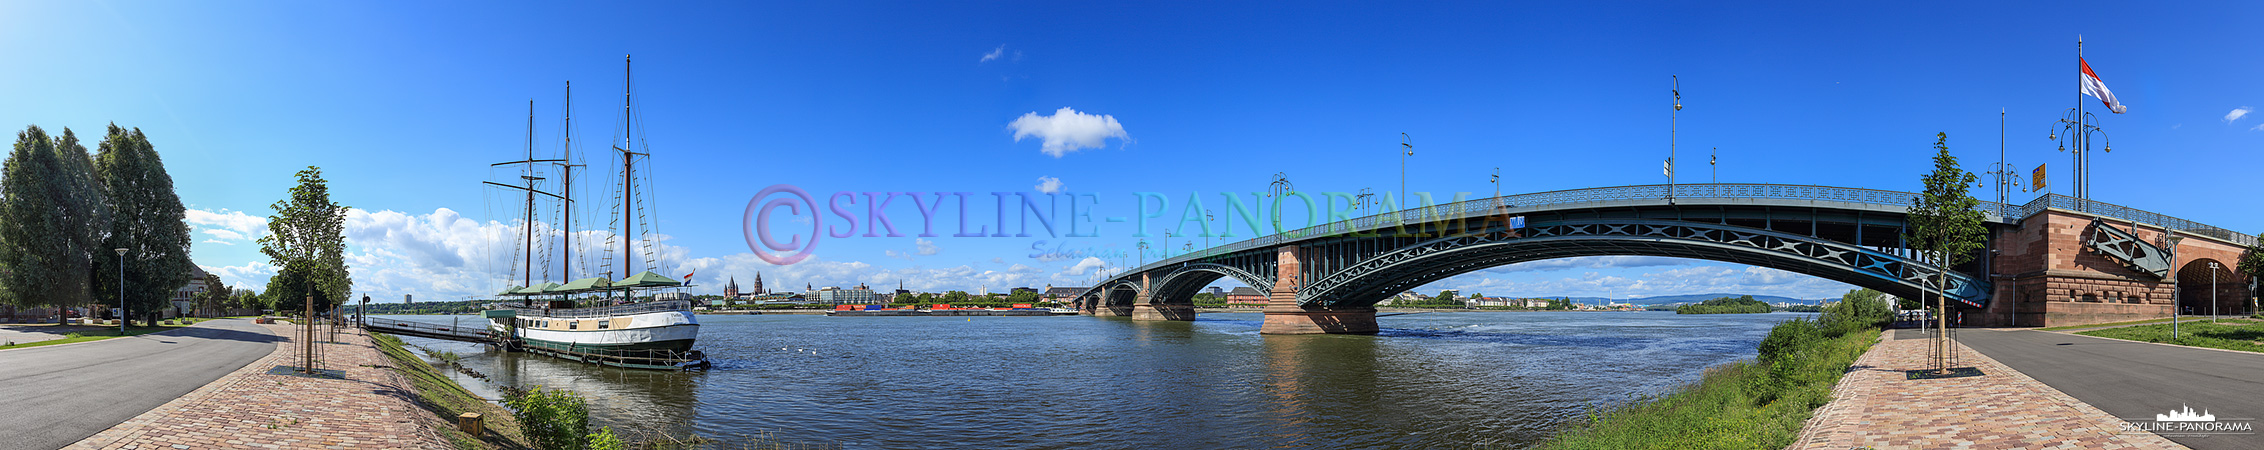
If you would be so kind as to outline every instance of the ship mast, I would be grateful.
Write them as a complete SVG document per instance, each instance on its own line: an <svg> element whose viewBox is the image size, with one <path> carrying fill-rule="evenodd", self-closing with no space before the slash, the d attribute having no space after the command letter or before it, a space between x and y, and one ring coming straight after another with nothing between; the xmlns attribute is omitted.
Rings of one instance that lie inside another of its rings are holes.
<svg viewBox="0 0 2264 450"><path fill-rule="evenodd" d="M525 222L521 225L526 228L525 233L526 244L524 286L532 286L531 273L534 269L532 262L533 246L534 204L536 193L564 200L564 197L537 189L534 182L545 178L534 176L534 164L538 163L566 161L562 159L534 160L533 151L534 106L532 100L529 101L528 152L528 159L491 164L491 167L508 165L525 164L525 169L521 177L525 186L503 184L490 181L483 181L484 184L525 191L527 193Z"/></svg>
<svg viewBox="0 0 2264 450"><path fill-rule="evenodd" d="M623 191L622 213L624 256L621 274L625 278L630 276L635 255L633 227L635 210L633 196L633 162L635 156L645 154L631 151L628 147L634 147L633 118L631 110L631 55L625 55L624 81L624 115L623 146L615 148L622 153Z"/></svg>
<svg viewBox="0 0 2264 450"><path fill-rule="evenodd" d="M572 140L571 127L571 83L569 80L566 84L566 109L564 114L565 144L559 165L563 172L561 189L564 195L561 197L564 211L562 215L564 238L561 280L573 278L571 270L573 243L572 238L574 231L572 224L572 204L571 192L573 168L582 166L571 163Z"/></svg>

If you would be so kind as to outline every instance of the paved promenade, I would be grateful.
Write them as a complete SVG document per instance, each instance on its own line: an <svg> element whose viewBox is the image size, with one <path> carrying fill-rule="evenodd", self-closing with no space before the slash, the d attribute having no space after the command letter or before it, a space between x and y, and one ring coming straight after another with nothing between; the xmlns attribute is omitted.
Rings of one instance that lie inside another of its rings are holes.
<svg viewBox="0 0 2264 450"><path fill-rule="evenodd" d="M267 374L271 368L298 365L299 347L291 341L297 330L289 324L263 326L285 341L270 354L212 383L139 416L66 447L72 449L432 449L449 448L434 429L449 425L415 405L409 381L388 368L393 364L358 331L343 329L337 336L340 344L322 344L327 367L344 373L343 380Z"/></svg>
<svg viewBox="0 0 2264 450"><path fill-rule="evenodd" d="M2156 344L2024 329L1967 329L1958 334L1960 341L2077 399L2119 417L2148 418L2186 407L2208 411L2221 420L2247 423L2253 428L2264 416L2264 354ZM2264 450L2264 435L2251 431L2247 434L2196 434L2164 433L2172 440L2198 450Z"/></svg>
<svg viewBox="0 0 2264 450"><path fill-rule="evenodd" d="M0 450L51 450L77 441L151 410L199 388L275 351L275 336L247 320L218 320L160 333L51 346L0 350L0 419Z"/></svg>
<svg viewBox="0 0 2264 450"><path fill-rule="evenodd" d="M1893 339L1895 331L1889 331L1884 340L1855 362L1851 370L1834 389L1834 401L1817 411L1791 449L2162 449L2187 448L2160 436L2143 432L2123 433L2121 420L2001 364L1969 348L1959 347L1963 365L1980 368L1984 376L1910 381L1903 371L1927 367L1929 346L1926 339ZM1973 333L1967 329L1958 335L1962 339Z"/></svg>

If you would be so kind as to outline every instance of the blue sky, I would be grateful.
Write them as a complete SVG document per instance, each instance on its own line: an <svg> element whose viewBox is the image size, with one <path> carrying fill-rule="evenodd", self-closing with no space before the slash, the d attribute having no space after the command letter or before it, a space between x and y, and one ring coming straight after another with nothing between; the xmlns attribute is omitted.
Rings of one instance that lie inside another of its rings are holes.
<svg viewBox="0 0 2264 450"><path fill-rule="evenodd" d="M1131 215L1138 191L1162 192L1178 206L1186 194L1265 191L1273 173L1286 173L1301 191L1398 191L1400 132L1412 135L1418 153L1405 161L1408 191L1491 193L1487 175L1499 166L1505 193L1657 183L1668 142L1670 75L1683 80L1679 133L1685 182L1708 180L1700 155L1718 146L1720 180L1915 190L1937 131L1977 173L1997 160L1998 110L2006 110L2009 161L2021 170L2050 162L2055 192L2066 193L2068 159L2045 134L2076 98L2075 41L2130 112L2103 119L2117 151L2095 156L2095 197L2248 232L2264 230L2264 216L2236 182L2261 162L2264 116L2234 117L2264 100L2264 63L2252 23L2264 6L2250 3L2143 5L2121 3L1820 5L1772 8L1683 3L1283 3L1119 5L1032 3L732 3L637 6L604 4L0 2L1 123L98 134L106 123L142 128L158 146L199 231L195 259L236 285L260 286L271 272L251 241L300 166L324 166L338 201L360 210L350 224L357 288L380 300L453 298L500 289L511 267L496 237L517 227L513 200L478 183L516 175L487 167L525 154L528 100L535 101L537 155L558 154L565 82L574 82L577 152L605 157L621 123L622 55L634 54L641 137L653 149L655 207L670 275L694 271L702 293L761 271L772 285L906 284L925 290L1076 284L1123 262L1032 257L1033 238L933 237L824 238L814 259L782 268L753 257L740 229L749 197L768 185L793 184L820 196L839 191L973 192L975 217L987 217L990 191L1034 191L1049 177L1065 190L1100 194L1098 216ZM1482 272L1430 285L1504 295L1628 296L1727 291L1823 298L1849 287L1824 280L1728 263L1626 257L1544 261ZM1135 245L1130 226L1108 224L1097 238L1046 238L1046 245L1121 251ZM899 199L888 214L899 228L917 228L920 214ZM1099 121L1093 126L1046 122L1067 116Z"/></svg>

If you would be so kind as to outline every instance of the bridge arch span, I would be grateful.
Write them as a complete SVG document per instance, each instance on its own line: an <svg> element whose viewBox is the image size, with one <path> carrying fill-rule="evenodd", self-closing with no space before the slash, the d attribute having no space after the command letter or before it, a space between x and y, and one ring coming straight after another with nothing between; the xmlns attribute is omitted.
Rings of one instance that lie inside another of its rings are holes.
<svg viewBox="0 0 2264 450"><path fill-rule="evenodd" d="M1929 291L1979 307L1986 303L1986 284L1965 274L1906 257L1829 240L1734 225L1700 222L1634 219L1630 220L1568 220L1535 224L1516 237L1500 233L1434 239L1388 251L1319 278L1303 292L1304 302L1328 308L1368 307L1391 295L1458 275L1521 262L1584 256L1663 256L1727 262L1778 269L1874 289L1911 299ZM1936 275L1943 275L1947 288L1936 288Z"/></svg>

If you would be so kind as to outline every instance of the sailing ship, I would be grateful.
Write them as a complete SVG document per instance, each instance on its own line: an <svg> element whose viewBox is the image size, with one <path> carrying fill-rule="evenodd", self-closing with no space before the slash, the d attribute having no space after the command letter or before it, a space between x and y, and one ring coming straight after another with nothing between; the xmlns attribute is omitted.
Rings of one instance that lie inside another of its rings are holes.
<svg viewBox="0 0 2264 450"><path fill-rule="evenodd" d="M536 159L533 148L533 106L530 100L528 158L493 165L523 168L518 185L487 181L487 185L524 193L526 204L523 285L508 287L496 295L503 299L482 314L489 322L490 335L507 348L551 355L566 359L626 368L669 369L706 366L704 356L693 348L700 326L688 300L650 301L652 291L685 287L684 283L655 271L664 269L653 259L652 242L635 232L643 210L636 197L639 162L651 156L649 147L637 152L632 89L624 87L623 140L613 149L619 154L621 183L615 213L620 225L621 259L605 258L605 264L619 263L589 277L562 282L535 279L536 202L544 197L555 199L562 210L561 279L573 277L573 177L577 167L572 158L571 87L568 83L565 152L557 159ZM543 189L537 167L554 166L563 173L556 194ZM638 255L645 256L644 269L616 280L609 277L637 270Z"/></svg>

